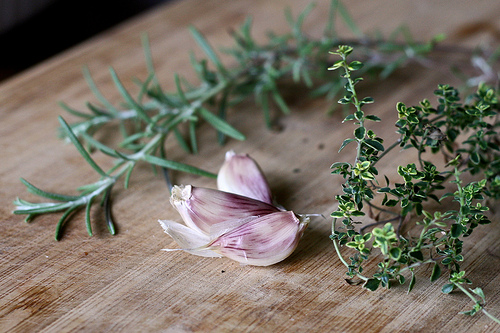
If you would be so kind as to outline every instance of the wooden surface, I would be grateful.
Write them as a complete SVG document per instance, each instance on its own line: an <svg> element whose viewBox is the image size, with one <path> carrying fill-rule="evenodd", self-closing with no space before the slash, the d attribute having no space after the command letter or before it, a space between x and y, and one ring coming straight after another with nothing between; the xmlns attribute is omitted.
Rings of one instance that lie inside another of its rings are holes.
<svg viewBox="0 0 500 333"><path fill-rule="evenodd" d="M12 215L13 201L17 196L34 201L39 199L27 193L18 178L23 177L42 189L72 194L76 187L98 178L71 145L64 144L56 136L58 114L72 121L56 103L61 100L82 110L86 101L95 101L81 75L82 66L87 65L104 93L113 101L119 101L107 68L113 66L125 84L133 91L132 77L146 78L140 35L145 32L149 34L156 68L164 86L172 91L174 71L188 78L195 78L188 59L189 49L201 54L186 29L191 23L201 30L214 46L227 46L232 43L227 31L241 24L248 14L254 17L254 36L264 41L266 31L287 32L283 9L289 4L294 14L299 13L309 1L262 0L214 1L182 0L166 5L115 28L0 85L0 152L0 332L102 332L106 331L223 332L233 331L252 332L487 332L500 331L500 327L481 314L471 318L457 313L471 308L472 302L462 294L443 295L439 292L445 277L432 285L428 280L429 272L424 268L417 272L418 284L409 295L404 287L371 292L344 283L345 269L336 256L329 237L331 220L314 218L293 256L269 268L244 266L226 259L203 258L180 252L163 252L161 248L172 248L176 245L161 229L157 219L181 219L168 202L168 192L161 177L154 175L146 164L139 166L133 175L129 191L117 186L113 208L118 234L110 237L104 226L99 208L92 211L95 236L88 237L81 214L77 214L67 226L62 241L54 242L53 233L59 215L40 216L29 224L23 223L23 217ZM231 141L224 147L215 146L213 130L203 131L199 156L187 156L176 148L171 157L217 172L226 150L250 153L261 165L279 202L296 213L321 213L327 216L337 208L333 197L340 192L341 178L330 174L329 167L334 161L353 160L353 152L347 149L338 155L339 142L352 134L352 125L341 123L342 116L339 112L330 117L324 115L329 103L296 93L290 96L292 115L279 119L282 131L267 131L259 111L251 102L243 104L229 120L249 138L244 142ZM500 1L484 1L385 0L381 1L348 1L348 7L363 30L389 32L406 22L418 39L425 40L438 33L447 33L449 43L466 46L498 42ZM431 98L437 83L459 84L444 66L427 69L411 65L383 83L359 85L362 95L374 96L376 102L369 110L392 124L397 100L413 105L425 97ZM488 298L487 309L500 317L500 232L498 216L494 216L492 225L477 229L463 248L467 259L463 265L476 285L482 287ZM318 37L327 13L327 1L320 1L305 23L305 30ZM177 174L177 183L216 187L215 180ZM392 126L383 123L373 128L389 142L396 137ZM413 160L414 156L399 153L384 168ZM105 168L111 165L110 159L97 153L94 158Z"/></svg>

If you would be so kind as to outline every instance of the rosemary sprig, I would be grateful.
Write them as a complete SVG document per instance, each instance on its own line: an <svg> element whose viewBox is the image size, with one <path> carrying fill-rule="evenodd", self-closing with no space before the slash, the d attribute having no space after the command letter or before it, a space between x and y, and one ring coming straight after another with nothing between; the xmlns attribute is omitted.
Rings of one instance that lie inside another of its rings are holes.
<svg viewBox="0 0 500 333"><path fill-rule="evenodd" d="M28 214L27 221L41 214L64 211L56 229L56 239L60 239L63 225L77 209L86 208L86 228L91 236L90 209L98 197L102 197L106 220L111 233L115 232L112 226L110 206L113 185L123 176L126 189L137 162L144 162L161 168L171 188L170 170L192 173L204 176L213 177L211 172L168 159L165 149L167 138L173 137L181 148L190 153L198 152L197 129L200 121L206 122L216 130L219 143L224 143L227 137L243 141L246 136L227 121L228 109L245 99L253 97L262 110L266 126L273 127L273 106L285 114L291 112L280 90L281 81L291 79L295 84L309 88L312 95L332 98L343 88L340 80L327 80L324 69L331 64L326 52L334 45L342 41L334 26L339 17L360 39L360 55L368 59L360 74L375 71L382 72L384 76L407 61L419 59L432 50L435 42L417 43L405 35L406 43L402 48L398 31L385 41L379 38L373 40L362 34L341 2L336 0L330 2L330 14L321 39L311 39L303 30L303 23L313 6L309 5L295 19L288 9L285 13L291 31L283 35L269 34L269 42L262 44L256 43L251 34L251 19L247 19L240 28L232 33L235 44L233 48L223 51L233 56L238 65L233 68L227 68L220 59L217 53L200 31L191 26L190 32L208 59L199 60L191 56L191 64L199 79L199 84L195 85L175 74L175 92L166 92L160 85L155 72L147 38L143 39L146 63L150 75L143 81L135 80L139 90L136 96L125 88L118 74L110 67L110 76L122 98L121 106L115 106L100 91L86 67L82 73L98 103L87 103L88 111L79 111L61 102L61 107L81 121L70 124L61 119L61 136L69 140L101 178L96 182L79 187L80 195L68 196L43 191L23 181L29 191L52 201L43 203L30 203L19 198L15 202L15 214ZM123 140L114 148L98 140L96 133L110 128L110 124L118 127ZM109 170L103 171L90 156L92 150L98 150L114 159L116 164ZM367 138L363 142L378 145L374 140ZM388 60L397 54L398 62L394 63ZM187 125L188 136L182 135Z"/></svg>

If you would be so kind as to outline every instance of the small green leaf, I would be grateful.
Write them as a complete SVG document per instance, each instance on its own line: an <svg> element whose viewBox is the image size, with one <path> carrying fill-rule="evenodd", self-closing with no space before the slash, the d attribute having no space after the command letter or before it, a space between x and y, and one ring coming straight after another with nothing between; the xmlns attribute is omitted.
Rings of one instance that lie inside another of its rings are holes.
<svg viewBox="0 0 500 333"><path fill-rule="evenodd" d="M103 200L103 207L105 220L108 230L109 231L111 235L115 235L116 231L112 217L111 210L111 195L113 184L106 189L106 191Z"/></svg>
<svg viewBox="0 0 500 333"><path fill-rule="evenodd" d="M454 196L454 193L449 192L447 193L446 193L442 196L441 197L439 200L440 201L448 197L450 197Z"/></svg>
<svg viewBox="0 0 500 333"><path fill-rule="evenodd" d="M354 115L353 114L349 114L351 115L346 116L344 120L341 122L343 123L347 121L350 121L355 119Z"/></svg>
<svg viewBox="0 0 500 333"><path fill-rule="evenodd" d="M355 60L348 64L348 68L352 71L358 70L362 68L363 67L363 63L359 61L357 61Z"/></svg>
<svg viewBox="0 0 500 333"><path fill-rule="evenodd" d="M456 223L452 225L450 230L451 236L452 238L456 238L460 237L463 233L463 226L459 224Z"/></svg>
<svg viewBox="0 0 500 333"><path fill-rule="evenodd" d="M332 66L327 69L329 70L335 70L339 68L343 67L344 61L342 60L338 60L340 61L336 61Z"/></svg>
<svg viewBox="0 0 500 333"><path fill-rule="evenodd" d="M357 37L362 38L363 34L361 30L355 22L355 21L345 6L342 1L337 1L337 9L338 13L346 25ZM345 54L347 55L351 53L353 49L349 46L344 46L343 50L344 50Z"/></svg>
<svg viewBox="0 0 500 333"><path fill-rule="evenodd" d="M58 119L63 129L70 140L91 167L102 176L104 177L108 177L108 176L95 162L90 156L83 146L79 141L73 132L70 127L66 122L60 115Z"/></svg>
<svg viewBox="0 0 500 333"><path fill-rule="evenodd" d="M474 308L468 311L464 311L458 313L460 314L464 314L465 315L472 316L476 314L477 312L478 311Z"/></svg>
<svg viewBox="0 0 500 333"><path fill-rule="evenodd" d="M217 55L206 39L199 30L198 30L194 27L192 26L189 28L191 33L195 40L208 57L220 72L225 74L227 72L226 68L222 65L222 63Z"/></svg>
<svg viewBox="0 0 500 333"><path fill-rule="evenodd" d="M341 145L341 146L338 152L340 153L344 148L346 145L354 141L355 141L355 139L349 138L347 139L345 139Z"/></svg>
<svg viewBox="0 0 500 333"><path fill-rule="evenodd" d="M92 204L95 197L90 197L90 198L87 203L86 208L85 216L86 226L87 231L89 236L92 236L93 234L91 224L90 213Z"/></svg>
<svg viewBox="0 0 500 333"><path fill-rule="evenodd" d="M380 122L381 120L382 119L374 115L368 115L364 117L366 118L365 119L377 122Z"/></svg>
<svg viewBox="0 0 500 333"><path fill-rule="evenodd" d="M71 214L77 210L81 208L81 206L74 206L69 208L64 212L64 213L58 222L56 226L55 236L55 240L58 241L61 239L62 231L62 229L65 223L68 219Z"/></svg>
<svg viewBox="0 0 500 333"><path fill-rule="evenodd" d="M183 103L189 103L189 102L186 97L182 88L182 87L179 75L176 72L174 75L174 80L176 87L177 95Z"/></svg>
<svg viewBox="0 0 500 333"><path fill-rule="evenodd" d="M356 130L354 132L354 136L359 140L363 140L365 138L366 134L366 129L363 127L358 127L360 128L356 128Z"/></svg>
<svg viewBox="0 0 500 333"><path fill-rule="evenodd" d="M197 136L196 127L197 122L195 120L191 120L190 122L189 120L189 134L191 146L191 150L193 154L197 154L198 152Z"/></svg>
<svg viewBox="0 0 500 333"><path fill-rule="evenodd" d="M364 140L364 143L374 149L380 151L384 151L384 146L379 142L375 140L371 139L368 139Z"/></svg>
<svg viewBox="0 0 500 333"><path fill-rule="evenodd" d="M85 119L91 119L93 116L90 114L83 113L79 111L73 109L69 107L66 103L62 102L59 102L58 105L62 108L69 113Z"/></svg>
<svg viewBox="0 0 500 333"><path fill-rule="evenodd" d="M152 121L148 115L147 114L142 105L141 105L136 101L134 99L126 89L118 77L118 76L114 69L110 67L110 71L112 79L121 95L128 104L135 110L136 110L138 116L147 123L151 123Z"/></svg>
<svg viewBox="0 0 500 333"><path fill-rule="evenodd" d="M472 152L470 155L470 159L473 164L478 165L480 162L480 157L478 153L476 152Z"/></svg>
<svg viewBox="0 0 500 333"><path fill-rule="evenodd" d="M344 217L344 213L341 211L336 211L332 213L331 216L335 218L340 218Z"/></svg>
<svg viewBox="0 0 500 333"><path fill-rule="evenodd" d="M364 118L364 112L361 110L357 111L354 114L355 118L358 120L360 120Z"/></svg>
<svg viewBox="0 0 500 333"><path fill-rule="evenodd" d="M44 197L53 200L65 202L74 201L79 199L81 197L75 196L71 196L54 193L44 191L38 188L31 184L27 181L21 177L20 181L26 186L28 191L38 196Z"/></svg>
<svg viewBox="0 0 500 333"><path fill-rule="evenodd" d="M124 188L127 189L128 189L131 175L134 168L135 164L131 164L128 168L128 169L125 176L124 184Z"/></svg>
<svg viewBox="0 0 500 333"><path fill-rule="evenodd" d="M414 287L416 282L416 278L412 270L412 276L410 280L408 288L407 293L410 293Z"/></svg>
<svg viewBox="0 0 500 333"><path fill-rule="evenodd" d="M360 211L354 211L350 214L355 217L365 216L365 213Z"/></svg>
<svg viewBox="0 0 500 333"><path fill-rule="evenodd" d="M389 252L391 258L396 261L400 259L402 252L402 250L401 249L397 247L394 247L390 249Z"/></svg>
<svg viewBox="0 0 500 333"><path fill-rule="evenodd" d="M451 293L454 289L454 285L452 283L448 283L443 286L441 291L446 294L447 294Z"/></svg>
<svg viewBox="0 0 500 333"><path fill-rule="evenodd" d="M364 98L360 101L364 104L369 104L374 103L374 99L371 97L366 97Z"/></svg>
<svg viewBox="0 0 500 333"><path fill-rule="evenodd" d="M396 106L397 111L401 114L407 113L406 112L407 109L405 104L401 102L398 102Z"/></svg>
<svg viewBox="0 0 500 333"><path fill-rule="evenodd" d="M478 287L474 289L471 289L471 291L480 297L481 297L484 301L485 297L483 290L479 287Z"/></svg>
<svg viewBox="0 0 500 333"><path fill-rule="evenodd" d="M225 134L238 140L244 140L247 138L242 133L237 130L228 123L222 119L218 117L206 109L201 107L198 111L201 116L216 129L221 132Z"/></svg>
<svg viewBox="0 0 500 333"><path fill-rule="evenodd" d="M85 141L86 143L93 147L110 156L118 158L122 158L126 156L122 154L121 154L116 150L109 147L99 141L94 139L91 135L89 135L84 132L80 134L82 135L81 136ZM124 140L121 144L124 142L126 143L124 144L131 143L133 142L126 142L129 140ZM127 159L129 158L124 158Z"/></svg>
<svg viewBox="0 0 500 333"><path fill-rule="evenodd" d="M155 156L149 155L145 155L142 159L147 162L156 165L170 169L194 174L212 178L216 178L218 176L208 171L206 171L193 166L178 162L164 159Z"/></svg>
<svg viewBox="0 0 500 333"><path fill-rule="evenodd" d="M380 280L376 279L370 278L363 284L363 287L369 290L374 291L378 288L380 284Z"/></svg>
<svg viewBox="0 0 500 333"><path fill-rule="evenodd" d="M97 87L97 86L92 78L92 77L88 68L89 67L84 67L83 70L83 75L88 85L92 92L95 96L110 112L114 114L118 114L119 112L102 94Z"/></svg>
<svg viewBox="0 0 500 333"><path fill-rule="evenodd" d="M439 265L439 264L436 263L433 268L430 279L431 282L434 282L440 277L441 273L441 269Z"/></svg>
<svg viewBox="0 0 500 333"><path fill-rule="evenodd" d="M422 252L420 251L411 251L413 252L409 252L409 255L414 258L420 261L423 261L424 258Z"/></svg>
<svg viewBox="0 0 500 333"><path fill-rule="evenodd" d="M290 114L291 112L288 106L283 98L277 89L273 89L271 93L272 96L274 101L275 101L280 110L285 114Z"/></svg>
<svg viewBox="0 0 500 333"><path fill-rule="evenodd" d="M392 199L388 200L385 204L385 206L389 207L393 207L397 205L399 202L399 201L395 199Z"/></svg>
<svg viewBox="0 0 500 333"><path fill-rule="evenodd" d="M452 263L452 259L448 257L447 257L442 260L442 264L446 266L451 264Z"/></svg>
<svg viewBox="0 0 500 333"><path fill-rule="evenodd" d="M338 168L344 166L350 166L350 164L346 162L337 162L333 163L330 167L331 169Z"/></svg>

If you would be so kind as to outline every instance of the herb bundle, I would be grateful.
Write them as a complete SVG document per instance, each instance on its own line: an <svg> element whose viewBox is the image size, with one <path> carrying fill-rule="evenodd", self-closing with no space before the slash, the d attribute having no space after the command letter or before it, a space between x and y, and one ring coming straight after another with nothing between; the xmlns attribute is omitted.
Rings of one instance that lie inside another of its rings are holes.
<svg viewBox="0 0 500 333"><path fill-rule="evenodd" d="M143 39L148 77L143 81L136 80L139 90L137 96L126 90L117 73L110 68L110 75L123 100L118 108L106 99L93 80L88 68L84 70L84 76L98 103L87 103L88 111L75 110L64 103L60 105L68 112L82 121L69 124L60 116L61 136L70 141L99 176L98 181L78 187L79 195L67 195L45 191L25 180L21 180L29 192L51 201L40 203L33 203L19 198L15 202L16 207L15 214L27 215L26 221L30 221L38 215L57 212L64 212L56 226L55 239L59 240L62 235L63 226L76 210L85 209L85 217L88 234L92 235L90 216L91 207L99 201L103 205L106 223L111 234L116 232L111 216L112 190L117 181L123 178L126 189L136 164L146 162L156 168L161 168L171 189L170 170L190 173L215 178L213 173L169 159L165 146L167 138L174 137L179 147L188 153L198 153L197 129L200 122L205 121L217 131L219 144L223 144L228 137L243 141L246 136L226 121L229 109L241 101L253 97L256 103L261 107L266 126L272 127L272 104L284 114L291 112L280 92L280 83L291 78L298 87L310 89L312 96L323 96L332 100L342 89L342 80L331 80L324 71L331 64L328 55L333 45L345 42L335 30L335 22L339 17L359 38L358 44L360 53L367 61L362 73L377 72L386 77L397 68L408 62L421 60L434 47L436 40L425 43L417 43L402 29L386 40L378 38L370 39L364 37L341 2L332 0L328 19L321 39L309 38L302 28L303 23L313 6L309 6L295 19L289 10L284 13L290 26L290 32L283 35L269 34L269 42L262 45L256 42L251 34L251 19L247 19L240 28L232 33L235 45L225 52L233 56L239 66L227 68L209 43L197 29L191 27L192 36L208 58L199 60L191 55L191 63L200 81L197 86L175 75L176 92L167 92L161 87L155 73L147 38ZM109 146L98 140L96 134L105 130L111 124L118 125L123 140L116 146ZM92 150L98 150L114 159L116 164L110 169L105 171L91 158ZM401 33L407 42L402 44L398 39Z"/></svg>
<svg viewBox="0 0 500 333"><path fill-rule="evenodd" d="M365 113L362 108L373 101L371 97L359 98L355 86L362 78L353 78L352 73L361 68L363 63L356 60L348 62L347 58L352 51L352 47L343 45L332 53L342 58L329 69L343 69L342 77L347 81L345 85L346 94L338 102L342 104L352 104L356 110L343 121L354 121L358 126L354 131L354 138L348 138L341 144L340 151L352 143L356 143L356 156L353 163L337 162L331 166L332 173L340 175L345 179L342 189L344 193L337 195L338 209L332 213L333 220L331 237L340 260L347 268L348 282L356 283L352 278L358 278L366 289L375 290L380 286L390 288L393 283L405 284L406 280L405 273L411 275L407 291L412 290L416 282L415 268L424 265L433 265L430 279L433 283L441 276L443 268L449 271L449 280L441 289L446 294L458 288L475 302L473 309L464 313L472 315L480 310L494 320L500 322L484 309L484 295L481 288L474 288L471 293L462 285L471 283L459 266L463 260L462 247L465 238L470 235L477 226L492 223L485 214L489 207L483 205L486 198L497 199L500 180L500 153L498 133L500 104L498 91L484 84L479 85L477 92L462 102L457 90L447 85L439 85L434 93L437 98L437 105L433 106L429 100L424 100L417 106L408 107L400 101L396 107L399 118L395 125L400 138L385 150L384 140L376 135L367 125L372 121L382 121L379 117ZM380 185L376 163L396 147L415 151L415 159L419 162L397 167L397 172L401 179L394 183L384 176L385 185ZM424 205L429 200L442 201L449 197L458 203L456 209L430 212L426 211ZM423 153L429 150L434 154L442 152L449 160L444 170L439 170L432 160L423 158ZM365 233L366 226L358 230L359 217L364 216L366 206L380 227L376 227ZM405 236L400 233L401 224L412 222L411 215L415 216L420 232L418 237ZM369 260L378 260L376 271L370 276L366 275L364 267ZM341 244L353 249L355 253L347 259L340 248ZM455 184L452 192L446 192L445 182ZM476 175L481 179L467 182L467 174ZM380 206L375 205L376 193L383 196ZM398 220L398 229L391 223ZM383 215L392 216L384 220Z"/></svg>

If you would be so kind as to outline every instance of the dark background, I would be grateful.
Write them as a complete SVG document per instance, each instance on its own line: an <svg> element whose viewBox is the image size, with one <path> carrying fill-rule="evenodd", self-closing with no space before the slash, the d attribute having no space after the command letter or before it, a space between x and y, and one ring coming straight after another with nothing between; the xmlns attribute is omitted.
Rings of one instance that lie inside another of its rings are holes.
<svg viewBox="0 0 500 333"><path fill-rule="evenodd" d="M0 80L5 79L88 38L146 10L152 9L160 4L172 0L57 0L27 19L0 33Z"/></svg>

